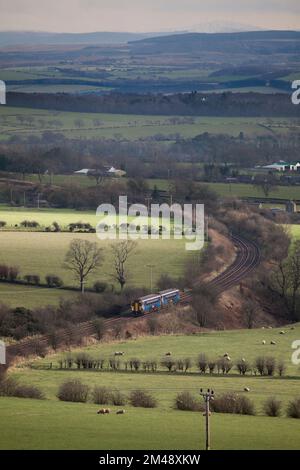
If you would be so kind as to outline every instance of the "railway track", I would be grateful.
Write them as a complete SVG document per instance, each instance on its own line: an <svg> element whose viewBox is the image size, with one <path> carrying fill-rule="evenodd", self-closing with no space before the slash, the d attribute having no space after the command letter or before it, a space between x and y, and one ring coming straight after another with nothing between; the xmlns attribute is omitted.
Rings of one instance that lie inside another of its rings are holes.
<svg viewBox="0 0 300 470"><path fill-rule="evenodd" d="M238 236L232 236L233 242L237 250L237 254L233 263L224 271L213 279L208 284L216 289L219 294L238 284L247 276L251 273L260 262L260 251L258 246L253 242ZM7 355L12 359L18 356L26 356L36 353L37 347L47 346L51 340L50 335L44 335L36 339L34 338L29 338L7 347ZM126 311L117 317L104 320L104 323L107 328L111 328L120 323L124 323L138 319ZM95 328L92 321L88 321L74 326L73 329L76 329L76 333L83 337L95 334ZM72 329L56 331L56 339L57 343L65 343L72 334ZM185 305L191 302L192 296L191 292L185 292L182 296L181 304ZM155 315L156 313L147 315Z"/></svg>

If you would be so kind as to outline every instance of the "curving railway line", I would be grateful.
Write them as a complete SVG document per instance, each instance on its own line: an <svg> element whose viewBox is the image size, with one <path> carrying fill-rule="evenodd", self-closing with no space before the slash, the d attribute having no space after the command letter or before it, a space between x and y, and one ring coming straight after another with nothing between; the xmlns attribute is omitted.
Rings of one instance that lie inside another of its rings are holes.
<svg viewBox="0 0 300 470"><path fill-rule="evenodd" d="M260 262L260 249L255 243L236 235L231 237L235 246L236 246L237 252L234 262L224 271L208 283L215 288L219 294L240 283L242 279L249 275ZM12 359L18 356L27 356L36 352L37 342L39 346L49 345L50 335L45 335L37 339L33 338L29 338L7 347L7 355ZM105 326L109 328L119 323L124 323L138 319L127 312L123 312L117 317L111 318L104 321ZM74 326L77 332L83 337L95 334L94 326L92 321L88 321ZM66 341L70 335L70 330L61 330L56 332L56 340L58 344ZM190 292L183 293L181 302L183 305L191 302L192 296ZM156 313L146 315L155 315Z"/></svg>

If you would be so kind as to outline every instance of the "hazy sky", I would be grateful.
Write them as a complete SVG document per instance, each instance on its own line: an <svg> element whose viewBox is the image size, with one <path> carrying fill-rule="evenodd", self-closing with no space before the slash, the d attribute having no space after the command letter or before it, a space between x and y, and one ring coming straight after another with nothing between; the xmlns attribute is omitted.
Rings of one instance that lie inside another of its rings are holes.
<svg viewBox="0 0 300 470"><path fill-rule="evenodd" d="M240 23L271 29L300 29L300 0L51 0L0 0L0 30L24 30L80 32L93 31L153 31L173 29L186 29L202 23L220 21Z"/></svg>

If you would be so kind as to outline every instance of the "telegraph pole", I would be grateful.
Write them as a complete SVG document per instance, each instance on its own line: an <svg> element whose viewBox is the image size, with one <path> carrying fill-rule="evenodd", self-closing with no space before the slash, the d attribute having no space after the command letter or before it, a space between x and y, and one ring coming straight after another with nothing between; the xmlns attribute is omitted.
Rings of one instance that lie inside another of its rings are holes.
<svg viewBox="0 0 300 470"><path fill-rule="evenodd" d="M209 389L205 392L204 393L202 387L200 390L200 394L203 398L205 403L205 411L204 415L205 417L206 437L206 450L210 450L210 414L211 416L210 409L210 401L215 399L214 398L214 391Z"/></svg>

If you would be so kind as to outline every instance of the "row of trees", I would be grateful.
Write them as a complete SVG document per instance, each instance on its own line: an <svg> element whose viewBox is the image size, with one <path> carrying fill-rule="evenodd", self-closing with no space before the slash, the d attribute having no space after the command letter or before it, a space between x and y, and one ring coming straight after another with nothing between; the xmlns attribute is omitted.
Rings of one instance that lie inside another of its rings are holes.
<svg viewBox="0 0 300 470"><path fill-rule="evenodd" d="M177 372L188 373L196 366L200 374L221 374L226 375L235 369L239 374L244 376L248 373L253 375L272 376L276 373L281 377L285 374L286 366L283 360L278 360L272 356L259 356L252 363L243 358L234 361L227 355L223 357L215 358L210 358L205 354L201 353L195 361L188 357L180 358L165 357L159 360L155 358L143 360L138 358L132 358L128 360L121 360L119 357L113 356L107 359L102 357L94 358L85 353L79 353L75 355L68 354L65 358L60 360L58 364L60 369L70 369L74 368L78 369L105 370L117 371L122 370L133 372L137 372L141 371L148 372L157 372L160 367L170 372Z"/></svg>

